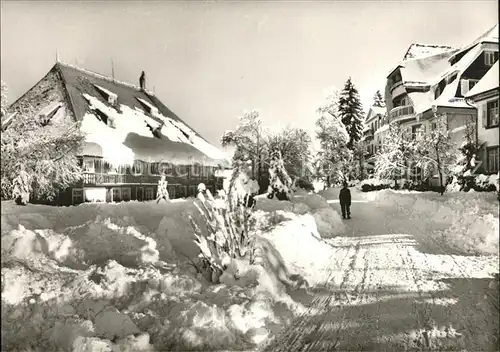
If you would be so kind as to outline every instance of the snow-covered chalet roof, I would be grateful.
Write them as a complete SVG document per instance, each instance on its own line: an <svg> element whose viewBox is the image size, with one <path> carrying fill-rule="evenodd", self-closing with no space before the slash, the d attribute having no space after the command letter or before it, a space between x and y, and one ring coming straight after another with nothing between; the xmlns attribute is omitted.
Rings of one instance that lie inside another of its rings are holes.
<svg viewBox="0 0 500 352"><path fill-rule="evenodd" d="M445 107L464 108L472 108L465 101L465 99L455 97L461 77L464 72L481 54L485 50L485 45L476 45L485 41L480 40L474 45L470 45L468 50L454 65L450 66L449 59L459 51L455 49L423 57L404 60L398 65L405 86L426 86L426 91L413 92L407 93L417 114L431 109L433 105ZM437 99L434 98L435 91L438 84L444 80L448 81L450 77L455 77L453 81L447 83L443 91ZM492 35L486 38L493 39Z"/></svg>
<svg viewBox="0 0 500 352"><path fill-rule="evenodd" d="M77 120L82 122L82 131L86 133L86 145L83 152L89 155L101 156L111 164L132 164L134 160L154 162L164 161L176 164L191 164L195 162L213 166L229 164L226 155L220 150L212 145L161 102L153 93L128 83L118 81L106 76L64 63L58 61L52 69L59 72L69 97L69 102ZM102 116L106 116L109 123L104 122ZM156 129L156 137L151 130Z"/></svg>
<svg viewBox="0 0 500 352"><path fill-rule="evenodd" d="M432 105L445 107L464 108L472 108L466 103L464 98L459 98L455 97L457 92L458 87L462 75L469 66L480 56L483 51L483 47L481 45L477 45L466 53L461 59L452 66L450 66L429 80L429 84L432 88L427 92L414 92L408 94L414 105L415 111L416 113L420 113L430 109ZM437 99L434 99L434 92L439 82L456 75L455 79L446 85L443 91Z"/></svg>
<svg viewBox="0 0 500 352"><path fill-rule="evenodd" d="M497 61L488 71L478 83L467 93L466 98L471 98L473 97L491 90L497 89L498 91L499 85L499 61Z"/></svg>
<svg viewBox="0 0 500 352"><path fill-rule="evenodd" d="M421 58L438 54L444 53L454 49L449 46L424 44L414 43L410 45L403 59L404 60L417 58Z"/></svg>
<svg viewBox="0 0 500 352"><path fill-rule="evenodd" d="M471 43L461 48L455 53L451 56L449 60L451 61L455 59L455 57L470 49L479 44L484 43L498 43L499 41L499 25L497 24L476 39Z"/></svg>
<svg viewBox="0 0 500 352"><path fill-rule="evenodd" d="M452 53L448 51L449 52L440 53L422 58L419 58L406 60L400 63L400 70L403 82L406 84L410 83L431 84L434 78L450 67L448 60Z"/></svg>

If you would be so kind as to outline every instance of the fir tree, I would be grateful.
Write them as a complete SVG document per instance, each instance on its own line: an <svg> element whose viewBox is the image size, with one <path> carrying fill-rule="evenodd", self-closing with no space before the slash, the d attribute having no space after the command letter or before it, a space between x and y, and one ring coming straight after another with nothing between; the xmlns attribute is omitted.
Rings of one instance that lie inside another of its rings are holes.
<svg viewBox="0 0 500 352"><path fill-rule="evenodd" d="M348 148L353 149L355 143L361 140L363 129L363 114L362 107L358 91L352 82L350 77L346 82L339 98L338 109L340 119L345 126L349 136Z"/></svg>
<svg viewBox="0 0 500 352"><path fill-rule="evenodd" d="M385 101L380 91L381 90L377 90L377 91L375 94L373 100L374 98L373 106L378 107L385 107Z"/></svg>

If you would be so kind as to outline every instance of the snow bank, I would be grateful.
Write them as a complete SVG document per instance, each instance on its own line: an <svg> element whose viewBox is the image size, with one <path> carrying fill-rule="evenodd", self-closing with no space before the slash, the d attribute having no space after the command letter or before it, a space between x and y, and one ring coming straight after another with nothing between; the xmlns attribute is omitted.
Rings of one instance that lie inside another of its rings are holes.
<svg viewBox="0 0 500 352"><path fill-rule="evenodd" d="M498 202L495 194L478 192L446 193L442 196L433 192L418 192L385 190L376 192L375 205L395 208L399 212L403 212L415 226L425 231L432 229L440 231L440 238L453 247L471 253L480 253L497 254L499 249L499 240L498 235L499 229Z"/></svg>
<svg viewBox="0 0 500 352"><path fill-rule="evenodd" d="M92 263L120 257L126 262L126 257L130 257L128 251L137 246L150 245L150 239L154 240L161 260L181 259L186 255L193 257L198 253L196 247L192 242L192 229L187 215L192 213L194 219L202 223L201 218L196 209L192 199L181 202L135 202L84 204L78 206L64 207L52 207L30 204L21 209L10 202L2 202L2 235L15 230L21 225L27 230L34 231L51 231L65 236L75 243L85 255L83 259ZM7 239L2 236L2 244Z"/></svg>
<svg viewBox="0 0 500 352"><path fill-rule="evenodd" d="M28 229L22 225L2 235L2 323L2 350L57 350L92 351L97 350L144 351L174 349L186 350L249 349L269 336L268 324L283 324L283 310L289 317L302 308L288 296L277 272L258 265L238 267L238 280L217 286L210 285L191 267L178 261L174 253L171 261L159 260L165 253L165 248L160 251L157 244L144 227L127 225L133 220L120 218L107 218L68 229L62 234L50 229ZM72 207L74 217L88 208L84 207Z"/></svg>
<svg viewBox="0 0 500 352"><path fill-rule="evenodd" d="M340 216L331 208L323 197L298 190L291 202L259 198L254 215L257 221L256 260L252 265L233 259L220 278L221 284L211 286L186 258L194 258L198 253L188 215L192 216L204 232L203 221L192 200L177 202L130 202L114 204L86 204L68 207L53 207L30 204L21 208L10 202L2 202L1 256L2 266L2 350L144 351L161 350L249 350L264 343L306 308L294 301L290 293L325 281L332 249L321 237L344 231Z"/></svg>
<svg viewBox="0 0 500 352"><path fill-rule="evenodd" d="M292 201L280 201L273 199L268 199L265 197L258 197L257 200L256 209L267 212L271 212L282 211L302 215L308 213L314 218L318 230L321 236L325 238L334 236L339 233L343 233L345 229L344 223L343 223L339 214L331 208L324 197L313 193L308 193L304 191L300 191L295 193Z"/></svg>
<svg viewBox="0 0 500 352"><path fill-rule="evenodd" d="M290 290L308 287L324 280L331 249L321 238L320 233L337 231L340 221L323 197L299 191L292 201L259 200L258 205L269 211L257 210L255 215L258 221L257 258L253 265L234 259L222 276L220 285L210 285L188 262L186 256L193 258L198 254L187 214L192 215L199 225L203 224L191 199L176 203L132 202L113 204L85 204L69 207L50 207L31 204L25 207L14 206L12 202L3 202L2 211L2 337L2 350L150 351L170 349L191 350L238 350L254 348L276 333L296 315L304 311L304 307L291 299Z"/></svg>
<svg viewBox="0 0 500 352"><path fill-rule="evenodd" d="M323 282L327 269L326 264L331 255L332 248L322 240L315 222L315 218L309 214L302 215L290 215L291 219L280 224L271 231L263 234L259 243L261 250L266 261L265 267L271 267L271 271L275 273L282 279L291 276L286 273L291 273L297 280L298 285L312 286Z"/></svg>

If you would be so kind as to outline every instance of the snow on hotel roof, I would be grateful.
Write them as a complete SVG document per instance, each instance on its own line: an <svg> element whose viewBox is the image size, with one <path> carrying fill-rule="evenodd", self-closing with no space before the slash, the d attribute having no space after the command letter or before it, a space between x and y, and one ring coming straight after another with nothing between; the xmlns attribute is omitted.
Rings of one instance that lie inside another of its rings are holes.
<svg viewBox="0 0 500 352"><path fill-rule="evenodd" d="M451 57L450 56L450 61L452 60L458 55L464 52L477 45L485 42L494 43L498 43L499 41L499 26L498 24L494 26L489 30L472 42L472 43L461 48Z"/></svg>
<svg viewBox="0 0 500 352"><path fill-rule="evenodd" d="M83 153L99 153L104 159L113 164L132 164L134 160L153 161L165 161L177 164L190 164L197 162L207 165L228 165L227 156L220 150L209 143L156 98L152 93L130 84L117 81L102 75L67 64L58 62L54 67L60 72L69 95L72 107L78 120L82 122L82 129L87 135L87 145ZM102 121L98 116L103 114L113 122L109 125ZM160 138L155 137L151 131L156 127L162 134L157 134Z"/></svg>
<svg viewBox="0 0 500 352"><path fill-rule="evenodd" d="M420 58L434 55L449 51L454 50L451 46L437 45L422 44L416 43L412 43L408 49L403 59L404 60L415 58Z"/></svg>
<svg viewBox="0 0 500 352"><path fill-rule="evenodd" d="M478 83L467 93L466 98L470 98L486 92L492 90L497 89L498 91L499 85L499 61L497 61L488 71Z"/></svg>

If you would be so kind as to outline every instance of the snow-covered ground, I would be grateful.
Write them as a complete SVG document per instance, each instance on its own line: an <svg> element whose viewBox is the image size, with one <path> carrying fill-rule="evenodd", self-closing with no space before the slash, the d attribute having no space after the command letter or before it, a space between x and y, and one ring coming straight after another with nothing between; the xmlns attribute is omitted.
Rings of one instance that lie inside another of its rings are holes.
<svg viewBox="0 0 500 352"><path fill-rule="evenodd" d="M474 350L486 348L493 338L483 331L496 327L498 315L481 300L494 273L498 271L498 255L491 254L498 245L491 236L493 230L498 231L498 204L485 193L444 194L385 191L362 193L353 188L352 220L342 221L339 216L338 189L329 189L318 195L299 191L291 202L279 202L258 196L256 211L258 261L253 265L234 260L229 266L218 285L210 285L188 262L197 255L188 214L201 225L202 221L192 200L154 203L84 204L76 207L16 206L11 202L2 202L2 350L57 351L250 350L292 350L299 346L308 350L356 347L360 340L355 337L362 334L364 348L411 348L421 342L439 349L449 345Z"/></svg>
<svg viewBox="0 0 500 352"><path fill-rule="evenodd" d="M74 207L53 207L34 205L19 207L10 202L2 202L2 350L72 350L76 351L119 350L134 351L176 349L187 350L228 349L251 349L288 322L294 315L304 311L304 307L290 297L288 292L314 283L315 273L310 270L310 262L319 249L328 254L329 247L321 241L315 218L322 233L328 233L342 225L337 214L322 197L299 193L293 202L259 200L260 209L255 214L260 228L257 247L261 252L256 266L234 261L223 276L219 285L210 285L189 263L188 257L195 258L198 253L188 216L192 215L199 225L203 224L192 199L168 203L132 202L117 204L84 204Z"/></svg>

